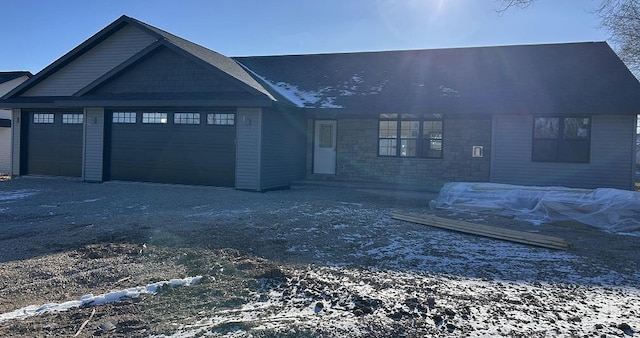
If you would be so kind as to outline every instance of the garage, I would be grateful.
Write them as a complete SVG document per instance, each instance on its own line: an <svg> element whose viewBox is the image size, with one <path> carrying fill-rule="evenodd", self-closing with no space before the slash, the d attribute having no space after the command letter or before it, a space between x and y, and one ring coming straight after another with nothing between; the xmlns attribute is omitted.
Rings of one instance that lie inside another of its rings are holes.
<svg viewBox="0 0 640 338"><path fill-rule="evenodd" d="M23 120L28 119L26 138L27 145L25 149L26 167L23 171L31 175L45 175L75 177L81 177L82 173L83 123L84 117L83 113L77 112L54 113L50 112L30 112L23 114Z"/></svg>
<svg viewBox="0 0 640 338"><path fill-rule="evenodd" d="M117 180L221 186L232 187L235 183L235 115L233 111L211 112L156 112L114 111L107 114L106 118L110 125L107 129L107 144L111 147L105 153L107 166L106 179Z"/></svg>

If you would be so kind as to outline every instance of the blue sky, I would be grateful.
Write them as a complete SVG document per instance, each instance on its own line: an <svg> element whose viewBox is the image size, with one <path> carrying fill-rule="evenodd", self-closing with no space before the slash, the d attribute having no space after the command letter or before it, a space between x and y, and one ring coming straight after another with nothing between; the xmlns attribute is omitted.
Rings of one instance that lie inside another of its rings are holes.
<svg viewBox="0 0 640 338"><path fill-rule="evenodd" d="M3 47L0 56L0 71L27 70L36 73L122 15L128 15L229 56L295 54L435 48L589 41L602 41L607 39L607 33L599 28L597 16L591 12L599 2L590 0L539 0L530 8L523 10L511 10L501 15L495 11L500 5L498 0L236 0L182 0L178 1L158 0L150 1L128 0L55 0L1 0L0 35Z"/></svg>

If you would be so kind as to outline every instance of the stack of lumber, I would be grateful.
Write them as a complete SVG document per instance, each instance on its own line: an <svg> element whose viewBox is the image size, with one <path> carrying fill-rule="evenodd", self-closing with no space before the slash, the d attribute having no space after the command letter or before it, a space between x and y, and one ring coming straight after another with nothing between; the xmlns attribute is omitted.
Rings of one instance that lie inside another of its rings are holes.
<svg viewBox="0 0 640 338"><path fill-rule="evenodd" d="M519 243L560 250L567 250L569 247L569 243L561 238L508 229L472 223L458 220L454 220L430 215L416 215L397 213L393 213L390 218L421 224L476 235Z"/></svg>

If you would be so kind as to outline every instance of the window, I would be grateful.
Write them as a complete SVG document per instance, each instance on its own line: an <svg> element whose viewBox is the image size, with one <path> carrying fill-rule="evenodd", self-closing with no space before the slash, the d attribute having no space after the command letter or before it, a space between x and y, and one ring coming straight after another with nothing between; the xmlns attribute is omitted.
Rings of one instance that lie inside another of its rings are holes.
<svg viewBox="0 0 640 338"><path fill-rule="evenodd" d="M174 124L200 124L200 114L198 113L174 113Z"/></svg>
<svg viewBox="0 0 640 338"><path fill-rule="evenodd" d="M378 156L385 156L413 157L430 158L442 158L442 147L443 121L432 116L425 116L414 114L380 114L379 129Z"/></svg>
<svg viewBox="0 0 640 338"><path fill-rule="evenodd" d="M153 113L143 113L142 116L142 123L147 124L166 124L167 122L167 113L163 113L155 112Z"/></svg>
<svg viewBox="0 0 640 338"><path fill-rule="evenodd" d="M532 153L532 161L537 162L556 162L579 163L588 163L590 159L590 118L586 117L534 117Z"/></svg>
<svg viewBox="0 0 640 338"><path fill-rule="evenodd" d="M235 114L231 113L214 113L210 114L207 114L207 124L212 125L234 125L235 123Z"/></svg>
<svg viewBox="0 0 640 338"><path fill-rule="evenodd" d="M73 114L68 114L66 113L62 115L62 123L65 124L82 124L83 122L83 114L79 113Z"/></svg>
<svg viewBox="0 0 640 338"><path fill-rule="evenodd" d="M34 113L33 116L33 123L36 124L53 124L54 122L54 114L50 113Z"/></svg>
<svg viewBox="0 0 640 338"><path fill-rule="evenodd" d="M136 116L137 116L136 112L114 112L112 118L112 122L114 123L118 123L135 124L136 122Z"/></svg>

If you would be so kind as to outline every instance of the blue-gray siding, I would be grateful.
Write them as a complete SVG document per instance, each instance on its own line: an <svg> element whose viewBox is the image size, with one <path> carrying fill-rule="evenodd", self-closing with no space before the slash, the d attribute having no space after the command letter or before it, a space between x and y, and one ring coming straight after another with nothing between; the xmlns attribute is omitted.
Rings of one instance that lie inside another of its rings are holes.
<svg viewBox="0 0 640 338"><path fill-rule="evenodd" d="M152 36L130 25L126 25L117 32L59 70L25 93L23 96L70 96L134 55L155 41Z"/></svg>
<svg viewBox="0 0 640 338"><path fill-rule="evenodd" d="M14 176L20 176L21 166L20 168L21 148L21 123L21 109L13 109L12 112L12 162L11 174Z"/></svg>
<svg viewBox="0 0 640 338"><path fill-rule="evenodd" d="M262 113L260 108L238 108L236 116L236 189L260 191L260 177L262 117Z"/></svg>
<svg viewBox="0 0 640 338"><path fill-rule="evenodd" d="M263 116L261 180L261 190L265 190L290 186L293 180L299 180L305 178L306 160L306 118L299 112L286 112L264 111Z"/></svg>
<svg viewBox="0 0 640 338"><path fill-rule="evenodd" d="M590 163L554 163L532 162L531 157L533 124L533 116L494 116L493 121L493 146L491 174L491 182L500 183L530 185L563 186L582 188L592 188L607 187L623 189L632 189L633 163L633 138L635 125L633 116L593 116L591 124L591 144Z"/></svg>
<svg viewBox="0 0 640 338"><path fill-rule="evenodd" d="M83 180L90 182L102 182L103 178L103 171L104 127L104 108L85 108L84 129L83 162Z"/></svg>

